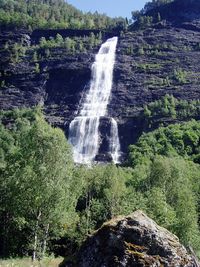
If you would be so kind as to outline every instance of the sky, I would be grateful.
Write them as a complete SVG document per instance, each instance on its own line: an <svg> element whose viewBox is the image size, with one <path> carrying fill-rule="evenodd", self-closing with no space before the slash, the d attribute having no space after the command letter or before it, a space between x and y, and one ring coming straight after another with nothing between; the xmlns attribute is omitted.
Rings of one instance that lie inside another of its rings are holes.
<svg viewBox="0 0 200 267"><path fill-rule="evenodd" d="M104 13L112 17L120 16L124 17L131 18L131 11L138 10L140 10L144 5L147 1L148 0L69 0L66 2L73 5L77 8L85 12L89 12L89 11L93 12L97 11L100 13Z"/></svg>

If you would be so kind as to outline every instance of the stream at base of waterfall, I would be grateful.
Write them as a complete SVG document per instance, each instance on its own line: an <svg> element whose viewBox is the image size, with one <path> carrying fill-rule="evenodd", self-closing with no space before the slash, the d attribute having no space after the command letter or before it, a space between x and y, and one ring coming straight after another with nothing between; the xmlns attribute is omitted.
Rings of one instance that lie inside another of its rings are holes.
<svg viewBox="0 0 200 267"><path fill-rule="evenodd" d="M113 72L115 60L115 55L118 38L114 37L109 39L104 43L101 46L95 58L95 61L92 65L91 72L92 72L91 76L90 87L83 100L80 104L81 108L77 117L70 123L69 130L69 141L73 148L73 157L75 162L77 163L90 165L94 160L99 150L100 137L99 139L99 130L100 118L107 116L107 106L108 106L112 88ZM110 118L110 123L109 150L112 160L115 164L120 162L120 145L118 131L118 126L116 121L114 118Z"/></svg>

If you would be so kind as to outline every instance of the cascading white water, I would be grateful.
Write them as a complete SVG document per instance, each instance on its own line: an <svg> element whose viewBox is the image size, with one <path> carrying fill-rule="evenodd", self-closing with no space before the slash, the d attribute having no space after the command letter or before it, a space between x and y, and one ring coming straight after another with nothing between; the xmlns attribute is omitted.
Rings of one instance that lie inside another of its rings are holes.
<svg viewBox="0 0 200 267"><path fill-rule="evenodd" d="M114 163L120 163L120 145L118 131L118 127L117 123L115 119L111 118L111 126L110 141L110 145L109 149L111 153L112 157Z"/></svg>
<svg viewBox="0 0 200 267"><path fill-rule="evenodd" d="M94 161L95 157L98 153L99 145L99 134L98 130L100 121L100 117L105 116L107 112L107 106L109 102L109 98L111 93L113 76L113 71L115 59L115 54L118 38L114 37L109 39L104 43L102 44L98 53L92 66L92 76L90 84L90 88L83 102L82 107L78 116L70 123L69 132L69 141L73 147L73 154L75 163L89 164ZM120 144L118 134L118 130L117 123L112 117L111 120L110 143L109 149L114 163L119 163L120 151Z"/></svg>

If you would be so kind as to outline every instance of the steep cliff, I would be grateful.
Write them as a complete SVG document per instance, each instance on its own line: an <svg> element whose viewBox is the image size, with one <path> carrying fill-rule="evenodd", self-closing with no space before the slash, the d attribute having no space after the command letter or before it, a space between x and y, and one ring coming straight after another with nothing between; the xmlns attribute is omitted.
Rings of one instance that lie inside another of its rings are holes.
<svg viewBox="0 0 200 267"><path fill-rule="evenodd" d="M200 31L188 30L181 28L177 28L167 25L165 26L161 24L156 27L132 32L128 33L119 39L119 43L114 77L113 94L109 110L111 114L119 119L119 130L124 151L129 143L133 143L141 131L145 130L145 126L139 115L141 110L146 104L159 99L167 94L172 94L178 99L183 99L189 101L200 98L199 83L199 59L200 53L199 45Z"/></svg>
<svg viewBox="0 0 200 267"><path fill-rule="evenodd" d="M109 115L118 120L120 140L123 152L127 152L128 145L134 143L142 132L148 130L141 115L144 105L156 100L167 94L173 94L176 98L190 101L200 99L199 81L200 63L199 64L200 50L200 12L198 5L195 15L191 10L189 18L185 16L181 23L181 16L174 24L174 18L167 18L146 28L133 30L120 35L117 50L112 95L108 111ZM30 33L24 30L18 31L10 31L1 29L0 36L1 53L0 80L1 84L0 99L0 108L5 109L34 106L39 104L43 106L47 120L51 123L64 129L67 136L69 124L79 108L79 101L84 96L89 84L91 73L90 69L99 46L92 48L84 52L70 54L63 48L50 48L51 57L45 55L46 51L41 50L40 58L33 60L33 46L38 43L39 38L43 36L48 37L57 33L44 31ZM63 37L70 36L84 36L91 33L76 31L67 31L58 31ZM26 51L19 51L20 55L17 61L14 49L9 48L15 43L20 44ZM103 156L108 137L102 134L100 151ZM101 127L101 134L110 126L108 121L102 118ZM178 120L163 118L166 124L175 122ZM103 40L115 33L104 33ZM189 13L183 7L182 14ZM192 7L196 1L191 1Z"/></svg>

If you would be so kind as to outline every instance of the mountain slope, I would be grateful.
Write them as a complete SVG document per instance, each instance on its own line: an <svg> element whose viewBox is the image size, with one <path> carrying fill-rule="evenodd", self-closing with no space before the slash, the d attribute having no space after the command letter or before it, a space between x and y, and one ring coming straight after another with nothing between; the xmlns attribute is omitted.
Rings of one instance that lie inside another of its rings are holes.
<svg viewBox="0 0 200 267"><path fill-rule="evenodd" d="M119 36L114 74L113 91L108 113L118 121L120 138L123 152L127 152L128 146L136 141L143 131L148 131L157 127L161 124L168 124L190 119L191 117L180 118L163 113L155 119L151 117L152 125L147 122L144 113L144 107L150 103L162 98L167 94L171 95L180 100L191 101L200 99L199 85L200 81L200 65L199 61L200 53L200 29L198 25L200 17L197 1L190 1L190 8L186 10L183 3L179 13L187 15L189 11L196 10L196 15L194 19L183 20L175 25L172 19L162 20L142 29L138 29L124 33ZM0 100L1 108L6 109L25 106L43 105L48 121L64 129L67 136L69 123L74 117L79 105L80 98L84 96L90 80L90 69L100 43L94 43L99 33L95 31L96 37L89 31L57 31L61 36L61 43L53 46L48 43L42 46L37 44L39 37L26 31L11 32L3 30L0 37L1 45L1 89ZM103 133L108 128L108 122L103 118L101 122L102 143L101 152L103 153L107 138ZM67 36L74 40L74 50L69 52L65 46ZM175 2L162 7L158 10L162 13L163 8L174 8ZM48 31L39 32L48 38L53 33ZM104 32L101 43L110 35ZM14 46L13 50L11 42L20 44L22 48ZM14 58L16 49L18 53L18 60ZM82 41L84 50L78 46ZM200 115L196 114L194 118L199 119ZM9 56L10 54L14 59L10 61ZM56 39L56 30L53 34ZM34 58L36 52L38 58Z"/></svg>

